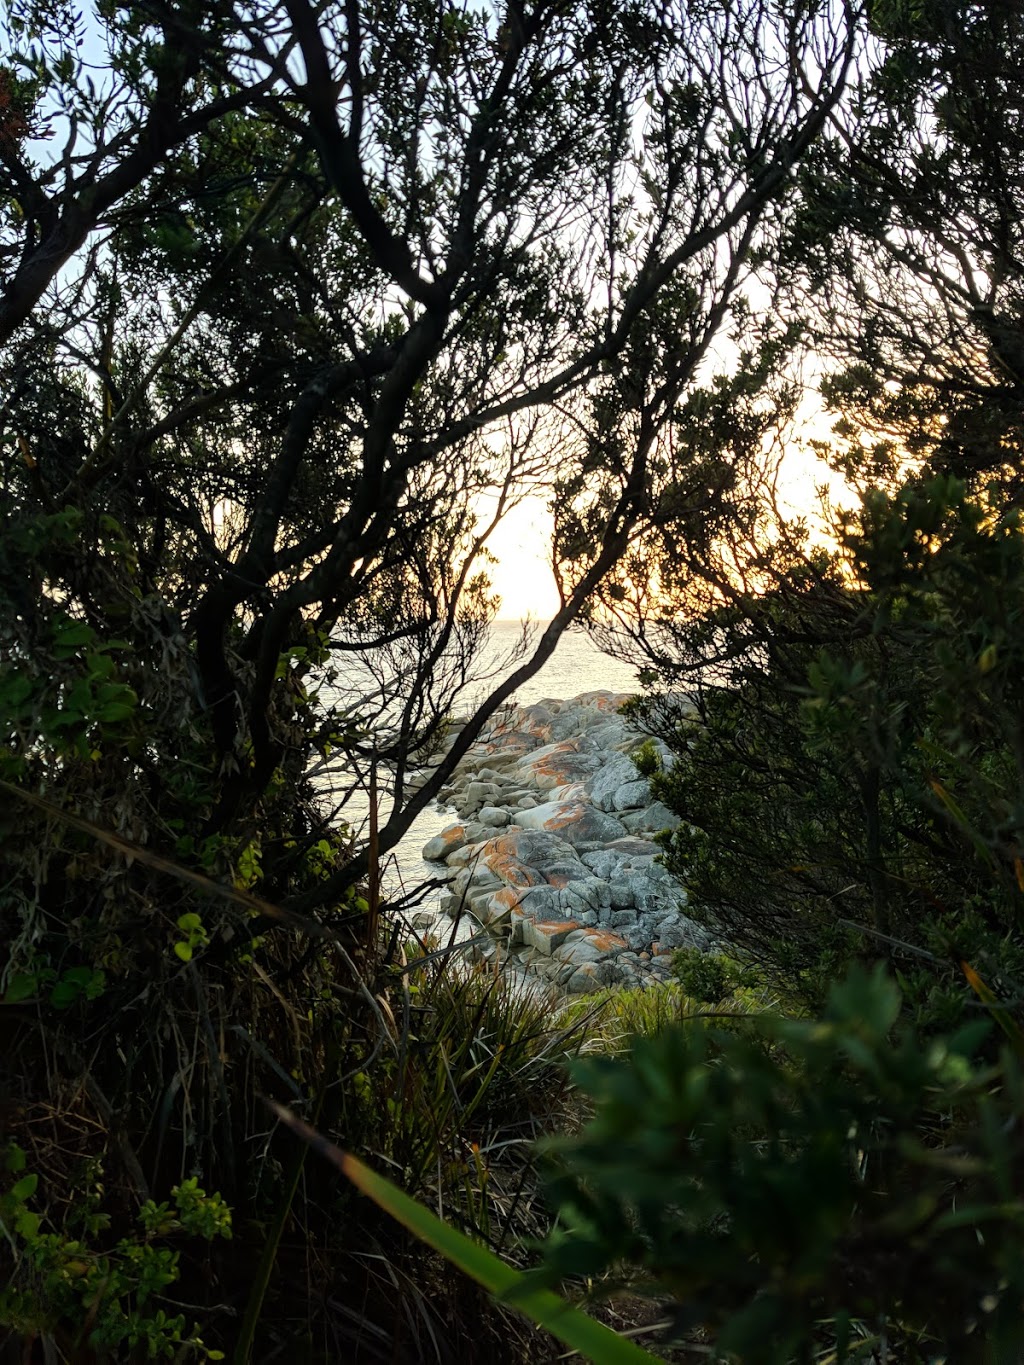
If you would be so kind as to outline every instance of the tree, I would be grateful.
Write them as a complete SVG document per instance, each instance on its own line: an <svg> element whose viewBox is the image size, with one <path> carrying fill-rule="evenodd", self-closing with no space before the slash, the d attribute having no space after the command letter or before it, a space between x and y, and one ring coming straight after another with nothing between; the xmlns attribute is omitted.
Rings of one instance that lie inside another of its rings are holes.
<svg viewBox="0 0 1024 1365"><path fill-rule="evenodd" d="M1020 6L880 3L870 7L874 34L851 99L801 166L786 248L766 263L792 316L798 317L838 422L833 460L865 494L859 511L833 525L833 550L814 550L763 503L708 543L690 542L683 560L661 527L609 591L602 630L644 651L655 692L636 711L673 751L674 765L651 782L682 822L664 841L666 861L687 885L689 910L730 943L748 983L769 984L801 1019L743 1018L751 997L726 1003L704 1027L692 1020L580 1071L596 1110L588 1130L564 1143L554 1186L566 1230L548 1252L550 1274L631 1277L672 1305L678 1330L700 1323L720 1355L744 1361L927 1359L1001 1360L1019 1353L1022 1284L1015 1250L1020 1201L988 1198L1019 1166L1022 832L1020 435ZM766 441L775 421L761 388L746 407L731 400L693 413L689 429L713 456ZM902 985L902 1000L879 967L871 983L859 963L882 959Z"/></svg>
<svg viewBox="0 0 1024 1365"><path fill-rule="evenodd" d="M156 633L175 642L189 714L206 734L204 836L247 829L282 763L303 772L311 740L390 771L394 802L379 847L394 844L524 671L506 678L468 725L431 782L409 794L409 757L434 745L449 718L488 607L473 500L496 494L498 514L539 474L576 500L564 548L563 607L523 669L536 669L625 548L656 494L652 453L730 308L752 244L840 92L852 45L845 12L806 17L770 6L582 11L548 4L497 19L456 10L313 8L297 1L254 16L231 6L135 6L131 19L103 10L110 69L102 89L91 87L72 29L48 28L30 6L14 10L24 41L8 82L18 119L5 151L8 246L5 442L7 495L19 521L102 504L108 530L90 525L82 545L116 534L138 566L119 583L122 617L147 600L146 649ZM368 699L354 718L322 706L322 724L300 741L291 724L320 662L333 654L386 663L376 710ZM10 589L17 649L30 656L27 618L80 610L96 621L111 614L68 558ZM143 142L154 160L114 200L99 178ZM86 254L50 248L53 224L74 219ZM61 127L62 154L39 163L40 137ZM45 313L26 314L44 272L51 288ZM346 883L365 873L365 855L340 874ZM156 108L165 134L156 144L148 122Z"/></svg>
<svg viewBox="0 0 1024 1365"><path fill-rule="evenodd" d="M576 1071L595 1108L584 1132L559 1141L552 1183L562 1226L544 1250L549 1277L584 1276L594 1285L631 1283L668 1306L679 1337L699 1326L723 1358L784 1365L834 1352L835 1359L1007 1359L1019 1350L1022 1283L1016 1250L1022 1209L1009 1177L1024 1159L1020 1137L1021 983L1024 979L1020 618L1024 604L1024 537L1019 509L1003 507L1000 489L979 500L948 476L910 482L892 496L874 489L836 530L839 549L808 555L792 537L751 590L723 578L720 600L700 617L670 622L650 639L667 651L658 691L635 700L632 712L673 751L669 767L644 757L654 793L681 818L661 839L666 863L688 888L687 910L729 946L732 977L747 986L708 1010L684 999L681 1020L615 1058L589 1060ZM684 988L697 976L678 963Z"/></svg>
<svg viewBox="0 0 1024 1365"><path fill-rule="evenodd" d="M844 3L512 4L505 13L426 3L110 3L86 20L69 5L20 0L10 7L0 94L0 480L0 781L8 871L0 896L12 1038L3 1062L22 1117L43 1105L70 1129L96 1134L87 1155L115 1170L116 1215L198 1173L254 1225L286 1227L302 1170L265 1131L260 1090L358 1135L416 1096L407 973L394 988L403 1042L389 1025L386 945L373 878L377 855L396 844L498 707L545 659L648 519L672 512L680 534L716 502L717 490L670 449L678 407L712 364L715 339L749 323L740 290L851 67L859 14ZM557 499L561 609L522 662L507 668L421 787L409 778L448 738L491 612L481 498L498 518L532 486ZM267 1287L276 1242L259 1234L229 1272ZM354 789L378 786L384 812L379 831L354 828ZM329 1229L333 1195L319 1186L305 1208ZM71 1177L56 1147L39 1158Z"/></svg>
<svg viewBox="0 0 1024 1365"><path fill-rule="evenodd" d="M786 526L766 498L749 500L746 520L731 519L715 544L689 543L683 573L669 533L636 559L634 599L618 621L639 642L662 686L695 687L704 727L675 735L683 757L678 778L665 779L666 794L699 833L679 832L672 857L713 913L764 961L816 982L816 1001L856 940L836 931L837 919L868 927L877 953L891 934L920 944L923 921L940 921L960 944L975 912L998 935L1012 919L1013 875L995 795L1012 807L1016 745L1012 705L989 697L973 663L1006 634L1016 574L1004 524L1019 486L1020 395L1011 353L1021 285L1018 244L1022 148L1014 117L1021 29L1016 5L962 6L954 2L928 9L879 3L871 11L872 38L858 69L854 99L838 110L798 173L803 192L791 201L783 248L765 265L823 375L824 396L839 416L831 459L865 490L880 482L896 503L870 493L860 527L833 525L843 556L809 553L799 527ZM764 385L736 392L701 422L718 450L758 449L793 409L793 396L780 379L774 406ZM938 793L948 781L971 792L969 826L985 848L1004 850L991 864L965 854ZM991 483L1002 491L979 504L930 480L953 471L978 495ZM772 885L762 887L757 868L772 867ZM654 707L651 723L673 732Z"/></svg>
<svg viewBox="0 0 1024 1365"><path fill-rule="evenodd" d="M691 908L779 985L813 1007L821 1006L830 985L852 960L885 958L901 971L909 1007L932 1026L955 1022L971 993L959 964L965 959L1007 994L1024 966L1017 927L1020 759L1014 623L1020 610L1022 540L1014 513L994 523L988 506L971 501L955 480L939 480L923 489L908 487L891 500L876 492L844 529L843 555L784 566L770 591L742 596L675 631L676 666L695 677L686 705L656 695L637 704L638 712L677 754L676 766L653 777L656 792L683 820L666 842L667 862L688 886Z"/></svg>
<svg viewBox="0 0 1024 1365"><path fill-rule="evenodd" d="M841 420L836 464L863 483L899 480L901 468L921 463L978 483L999 479L1017 496L1021 455L1022 297L1021 221L1024 208L1024 154L1019 119L1024 31L1019 5L998 1L979 6L944 0L926 8L886 2L873 6L874 59L860 70L853 99L833 120L802 175L804 193L793 217L789 247L780 257L825 373L825 396Z"/></svg>

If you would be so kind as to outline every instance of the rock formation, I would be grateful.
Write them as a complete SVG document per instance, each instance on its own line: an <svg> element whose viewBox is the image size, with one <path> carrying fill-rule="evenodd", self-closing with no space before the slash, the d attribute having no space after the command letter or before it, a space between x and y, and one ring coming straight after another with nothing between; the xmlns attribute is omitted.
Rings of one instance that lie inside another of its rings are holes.
<svg viewBox="0 0 1024 1365"><path fill-rule="evenodd" d="M591 691L568 701L545 701L517 709L471 749L441 798L462 817L425 845L423 857L449 867L453 881L441 909L452 915L468 914L492 932L485 954L512 956L521 967L572 993L590 992L609 985L653 983L668 976L672 951L681 946L709 949L708 934L682 912L686 892L656 859L660 849L650 836L676 823L671 811L652 799L648 784L629 757L644 740L618 712L627 696ZM668 763L669 753L655 740L661 758Z"/></svg>

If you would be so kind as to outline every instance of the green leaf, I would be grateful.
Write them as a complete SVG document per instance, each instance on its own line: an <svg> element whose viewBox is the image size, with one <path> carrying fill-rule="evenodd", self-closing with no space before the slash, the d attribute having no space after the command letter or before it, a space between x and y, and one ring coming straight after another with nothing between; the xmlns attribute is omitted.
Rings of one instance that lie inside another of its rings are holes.
<svg viewBox="0 0 1024 1365"><path fill-rule="evenodd" d="M62 979L53 988L50 994L50 1003L56 1009L67 1009L81 997L84 989L77 981Z"/></svg>
<svg viewBox="0 0 1024 1365"><path fill-rule="evenodd" d="M14 1143L8 1145L6 1153L5 1164L7 1170L13 1173L24 1169L26 1164L27 1159L24 1150Z"/></svg>
<svg viewBox="0 0 1024 1365"><path fill-rule="evenodd" d="M40 1215L22 1207L15 1216L14 1222L16 1232L26 1241L33 1241L38 1236L41 1220Z"/></svg>
<svg viewBox="0 0 1024 1365"><path fill-rule="evenodd" d="M11 711L17 711L32 694L33 690L33 683L31 679L21 674L14 674L6 677L0 690L0 702L3 706Z"/></svg>
<svg viewBox="0 0 1024 1365"><path fill-rule="evenodd" d="M601 1365L616 1365L620 1362L648 1361L655 1358L587 1316L550 1291L531 1288L525 1277L410 1198L390 1182L349 1155L343 1168L353 1183L424 1242L438 1251L466 1274L478 1281L493 1294L514 1306L571 1348Z"/></svg>
<svg viewBox="0 0 1024 1365"><path fill-rule="evenodd" d="M69 622L56 630L55 635L55 643L60 651L69 650L73 651L94 641L95 635L93 628L84 622Z"/></svg>
<svg viewBox="0 0 1024 1365"><path fill-rule="evenodd" d="M88 980L85 984L84 988L87 999L92 1000L97 998L102 995L106 988L106 976L103 970L99 969L91 972Z"/></svg>
<svg viewBox="0 0 1024 1365"><path fill-rule="evenodd" d="M186 941L179 941L174 944L174 952L183 962L188 963L193 958L193 949Z"/></svg>
<svg viewBox="0 0 1024 1365"><path fill-rule="evenodd" d="M99 708L95 714L95 719L100 722L109 724L127 720L133 715L134 707L131 703L121 701L119 702L109 702Z"/></svg>
<svg viewBox="0 0 1024 1365"><path fill-rule="evenodd" d="M92 650L86 657L86 664L89 671L89 677L91 681L111 679L115 672L115 663L103 650ZM102 702L113 700L122 690L121 684L107 682L97 689L97 698Z"/></svg>
<svg viewBox="0 0 1024 1365"><path fill-rule="evenodd" d="M870 976L861 968L852 968L844 981L834 983L829 992L827 1018L843 1023L859 1023L877 1038L884 1038L895 1024L901 1010L901 998L899 990L886 975L883 964L879 964Z"/></svg>
<svg viewBox="0 0 1024 1365"><path fill-rule="evenodd" d="M33 1172L22 1177L12 1188L9 1192L10 1197L19 1202L23 1202L35 1193L38 1183L38 1175Z"/></svg>
<svg viewBox="0 0 1024 1365"><path fill-rule="evenodd" d="M6 1004L15 1004L32 997L36 993L37 983L35 976L25 973L15 973L11 978L4 999Z"/></svg>

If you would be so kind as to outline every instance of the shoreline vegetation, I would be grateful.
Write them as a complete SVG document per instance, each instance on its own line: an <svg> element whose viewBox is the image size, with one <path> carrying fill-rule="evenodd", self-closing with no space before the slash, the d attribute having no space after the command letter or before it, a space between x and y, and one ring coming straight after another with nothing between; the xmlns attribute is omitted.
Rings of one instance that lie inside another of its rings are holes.
<svg viewBox="0 0 1024 1365"><path fill-rule="evenodd" d="M469 817L435 837L426 851L453 873L449 913L469 910L495 937L467 971L461 944L439 950L433 936L396 938L378 962L360 1032L331 1032L327 1076L357 1057L355 1101L325 1120L330 1101L301 1102L300 1078L276 1074L283 1100L268 1102L282 1122L259 1164L277 1163L285 1194L254 1226L238 1222L238 1208L188 1178L154 1204L134 1146L125 1145L111 1165L79 1160L62 1169L67 1233L49 1234L56 1169L44 1146L7 1142L8 1185L0 1212L23 1248L0 1307L22 1342L45 1311L55 1347L71 1359L198 1358L261 1358L255 1324L285 1345L295 1254L331 1257L331 1280L358 1285L364 1310L355 1317L306 1297L303 1320L319 1312L337 1358L477 1359L556 1360L559 1350L533 1319L598 1361L625 1359L700 1359L721 1336L737 1360L789 1361L802 1339L844 1339L869 1360L878 1340L866 1320L820 1324L817 1289L792 1296L786 1278L843 1246L853 1208L865 1223L855 1236L904 1248L909 1229L940 1269L984 1211L964 1212L964 1194L1000 1178L1001 1150L985 1114L992 1101L993 1065L973 1059L987 1029L977 1021L939 1043L919 1006L922 1042L900 1020L908 1004L881 968L831 985L820 1024L806 989L764 971L768 960L731 949L678 911L679 891L643 833L668 810L654 795L667 795L710 723L695 701L665 694L634 720L643 700L599 692L517 708L476 747L443 794ZM742 1211L763 1271L782 1286L755 1283L746 1312L732 1296L752 1288L715 1281L701 1257L732 1254L731 1219ZM929 1203L892 1185L867 1195L843 1148L870 1141L883 1170L899 1151L908 1171L938 1173ZM196 1275L216 1283L223 1306L197 1323L157 1305L201 1298ZM1014 1204L1001 1208L990 1255L1004 1278L1015 1254ZM62 1122L103 1114L104 1095L86 1076ZM1009 1281L987 1311L1007 1342L1019 1322ZM622 934L658 926L661 946L647 969ZM359 1271L334 1242L336 1220L372 1249ZM771 1142L751 1168L734 1146L737 1131L759 1131ZM550 1199L559 1200L570 1234L549 1242L539 1263L530 1241L550 1237ZM941 1126L918 1154L898 1146L911 1119ZM404 1317L387 1330L371 1305L388 1301L398 1282ZM42 1002L14 988L5 1002L15 1026ZM378 1176L319 1134L325 1128L372 1157ZM999 1020L998 1005L983 979L965 966L968 986ZM685 1189L698 1224L680 1244L677 1209ZM338 1165L374 1202L345 1194L327 1163ZM580 1273L597 1251L605 1272L584 1294ZM84 1311L88 1346L56 1329ZM259 1226L270 1234L259 1257L237 1245ZM782 1237L773 1209L781 1200L801 1230ZM688 1156L666 1137L684 1130L702 1134ZM140 1231L106 1235L134 1204ZM675 1315L702 1292L699 1327ZM769 1153L783 1131L792 1145L783 1169ZM670 859L679 817L662 826L660 845ZM1012 1086L1017 1063L1004 1048L997 1071ZM545 990L523 991L518 972L532 968ZM51 1190L42 1216L37 1194L43 1160ZM648 737L655 724L675 736L676 749ZM1024 1037L1002 1022L1011 1046L1024 1059ZM695 1288L679 1299L672 1276L688 1277ZM639 1281L624 1272L631 1259L647 1265ZM18 1115L22 1133L39 1121L24 1107ZM449 1313L474 1334L457 1342ZM296 1057L308 1057L312 1036L296 1039ZM188 944L209 965L210 941ZM470 1291L465 1274L500 1296ZM249 1048L268 1034L255 1023ZM325 1021L339 1019L327 995ZM87 1009L88 982L75 993ZM718 1093L706 1084L721 1069Z"/></svg>
<svg viewBox="0 0 1024 1365"><path fill-rule="evenodd" d="M1011 0L259 0L6 0L0 27L0 1365L275 1365L552 1365L572 1354L605 1365L1017 1365L1024 1351L1024 6ZM391 896L380 869L440 797L459 817L428 846L455 917L480 922L480 961L411 917L424 888ZM495 547L540 498L556 611L533 629L496 628ZM780 506L782 452L811 448L849 490L823 544ZM516 710L576 630L638 676L634 696L587 691L583 675ZM831 428L812 437L800 425L812 376Z"/></svg>

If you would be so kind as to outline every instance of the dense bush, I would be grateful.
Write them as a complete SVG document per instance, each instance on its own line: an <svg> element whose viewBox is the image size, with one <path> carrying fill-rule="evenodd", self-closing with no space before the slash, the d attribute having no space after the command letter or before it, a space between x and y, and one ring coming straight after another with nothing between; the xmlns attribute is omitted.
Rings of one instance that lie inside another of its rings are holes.
<svg viewBox="0 0 1024 1365"><path fill-rule="evenodd" d="M797 0L766 0L756 13L716 0L673 22L650 0L495 7L382 0L149 0L141 5L12 0L0 13L0 1086L11 1161L0 1245L0 1328L28 1358L233 1348L238 1361L293 1348L313 1359L502 1359L539 1349L337 1184L271 1118L271 1099L389 1168L400 1184L514 1259L544 1224L525 1143L559 1108L568 1040L543 1010L483 980L401 960L407 924L380 896L379 868L500 706L544 663L661 498L673 523L706 524L675 489L714 468L716 520L726 519L742 462L730 452L664 461L679 401L711 381L713 342L731 315L755 348L778 330L769 313L759 328L739 291L751 242L777 233L776 207L845 85L857 20L841 5L823 20ZM496 608L487 542L509 511L536 489L559 491L551 548L560 600L557 618L494 666L480 658ZM173 1232L167 1247L137 1221L193 1182L232 1213L232 1246ZM779 45L815 56L816 84L776 62ZM736 137L735 85L750 78L743 137ZM99 1200L83 1234L75 1210ZM158 1267L143 1286L126 1267Z"/></svg>
<svg viewBox="0 0 1024 1365"><path fill-rule="evenodd" d="M136 563L111 514L66 514L23 521L0 545L4 587L22 580L86 583L89 612L72 617L63 592L42 594L29 652L10 617L0 620L0 708L6 742L0 750L0 830L5 848L0 914L6 952L0 1019L5 1171L0 1179L0 1333L79 1359L132 1359L177 1352L196 1359L234 1343L261 1318L261 1340L326 1333L337 1357L379 1359L428 1340L456 1283L437 1260L426 1260L317 1166L307 1169L289 1136L278 1133L264 1101L268 1096L323 1124L401 1174L404 1186L515 1259L523 1236L543 1230L526 1143L554 1120L565 1083L562 1061L575 1042L532 1000L515 998L487 976L454 972L447 956L403 967L401 921L385 915L374 936L364 886L334 897L332 915L311 919L283 912L270 900L314 892L352 857L345 824L327 824L300 748L282 762L253 822L233 833L207 830L212 781L202 762L211 723L192 686L190 653L140 588ZM443 1348L458 1355L464 1336L497 1333L491 1351L519 1353L518 1336L470 1295ZM316 723L308 689L295 678L277 720L307 736ZM311 1256L357 1296L362 1308L345 1315L306 1274ZM224 1210L236 1233L228 1248L202 1223L202 1209ZM196 1212L181 1201L198 1186L211 1192ZM403 1283L403 1314L392 1313L395 1277ZM322 657L323 647L310 635L306 661Z"/></svg>
<svg viewBox="0 0 1024 1365"><path fill-rule="evenodd" d="M810 1362L831 1349L836 1360L1007 1362L1024 1346L1024 1263L1020 1255L1024 1210L1019 1191L1024 1162L1019 1130L1024 1102L1019 1054L1005 1048L991 1064L975 1056L988 1024L977 1021L951 1036L926 1042L900 1023L901 995L885 975L855 973L833 990L821 1023L758 1015L724 1030L706 1021L677 1024L635 1042L627 1057L581 1060L574 1073L596 1110L581 1136L557 1143L550 1191L561 1207L565 1227L546 1249L549 1276L608 1276L667 1304L678 1335L700 1328L709 1333L716 1358L752 1365Z"/></svg>
<svg viewBox="0 0 1024 1365"><path fill-rule="evenodd" d="M1024 530L1006 499L1020 489L1021 150L1018 121L1019 4L782 1L511 6L150 0L140 6L13 0L4 10L0 72L0 888L2 1149L0 1322L24 1358L66 1359L295 1351L314 1359L512 1359L546 1350L345 1190L269 1118L269 1098L390 1170L399 1184L517 1264L546 1226L526 1145L560 1115L575 1022L411 946L379 895L378 868L494 712L551 654L563 628L603 607L647 643L663 627L698 683L694 710L661 698L636 710L677 756L667 771L647 745L638 764L681 820L665 856L735 960L680 955L678 988L616 1000L589 1045L631 1053L581 1070L597 1112L551 1187L569 1222L548 1256L550 1273L645 1275L719 1354L753 1362L865 1355L1000 1361L1020 1353L1020 1035L1013 1012L1024 982ZM811 555L784 529L765 545L765 448L800 396L785 359L801 332L840 361L823 390L844 412L835 464L886 484L840 532L841 553ZM494 612L481 505L502 516L536 486L551 490L559 612L521 668L512 660L459 731L450 725ZM780 993L799 1020L772 1023L743 992L750 980ZM919 478L894 494L910 459L972 482ZM884 956L902 991L855 968ZM1012 1045L970 1026L983 1004ZM345 814L365 798L374 813L363 832ZM727 331L736 361L715 374Z"/></svg>
<svg viewBox="0 0 1024 1365"><path fill-rule="evenodd" d="M683 818L679 829L665 840L667 862L688 887L689 909L802 999L821 1004L830 982L856 957L888 957L899 972L911 1006L939 1025L956 1020L966 986L958 963L965 957L1009 995L1024 968L1019 923L1024 837L1024 767L1019 743L1024 605L1024 535L1017 517L970 499L954 480L907 489L891 500L876 494L844 529L844 556L818 572L796 571L763 599L723 609L693 626L687 639L695 657L731 641L733 661L692 693L694 703L669 710L657 699L636 706L675 751L675 764L652 777L656 794Z"/></svg>

